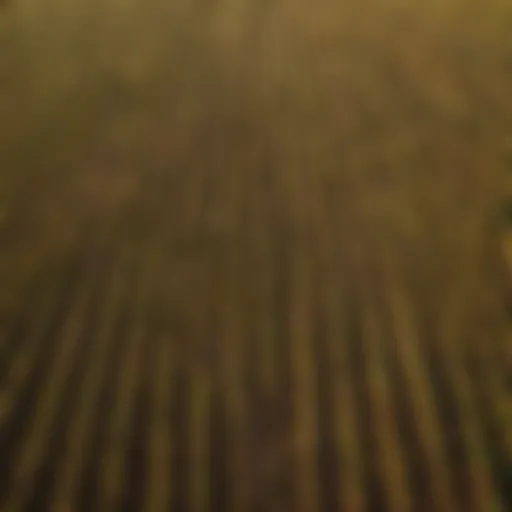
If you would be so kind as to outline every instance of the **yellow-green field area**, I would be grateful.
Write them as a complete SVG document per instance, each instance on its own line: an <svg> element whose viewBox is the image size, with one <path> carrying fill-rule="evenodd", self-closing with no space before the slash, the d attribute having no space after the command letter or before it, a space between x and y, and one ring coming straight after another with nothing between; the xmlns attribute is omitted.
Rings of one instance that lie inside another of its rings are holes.
<svg viewBox="0 0 512 512"><path fill-rule="evenodd" d="M0 512L40 512L506 512L512 510L512 257L507 237L507 216L512 218L512 2L505 0L0 0Z"/></svg>

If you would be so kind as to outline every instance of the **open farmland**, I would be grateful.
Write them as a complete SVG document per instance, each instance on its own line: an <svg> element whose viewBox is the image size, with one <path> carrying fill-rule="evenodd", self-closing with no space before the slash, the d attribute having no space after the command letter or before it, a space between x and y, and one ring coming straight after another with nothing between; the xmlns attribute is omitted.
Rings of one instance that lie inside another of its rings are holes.
<svg viewBox="0 0 512 512"><path fill-rule="evenodd" d="M507 274L507 201L512 201L512 2L497 0L316 0L5 0L0 3L0 512L318 512L322 511L505 512L512 509L512 273Z"/></svg>

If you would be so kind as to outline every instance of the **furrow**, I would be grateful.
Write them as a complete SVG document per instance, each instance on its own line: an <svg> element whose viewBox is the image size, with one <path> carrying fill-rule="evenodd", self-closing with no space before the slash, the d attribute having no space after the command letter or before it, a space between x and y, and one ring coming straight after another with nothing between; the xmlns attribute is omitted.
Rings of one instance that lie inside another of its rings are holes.
<svg viewBox="0 0 512 512"><path fill-rule="evenodd" d="M135 396L141 383L142 367L140 363L146 343L146 327L145 323L152 276L151 259L148 255L149 249L145 247L146 254L137 259L139 266L136 289L134 291L137 297L132 326L123 349L126 354L121 366L117 390L109 423L105 451L102 455L102 461L99 479L99 494L95 510L109 512L121 509L125 492L130 490L126 488L128 473L128 456L130 440L130 428L134 419L135 409Z"/></svg>
<svg viewBox="0 0 512 512"><path fill-rule="evenodd" d="M385 271L389 313L392 318L396 355L400 369L403 374L408 397L407 401L413 415L424 464L427 472L428 493L426 496L435 510L450 512L456 509L451 485L452 475L447 471L448 466L443 446L442 429L438 416L434 398L426 369L422 361L418 336L416 320L413 315L406 292L390 260L385 258Z"/></svg>
<svg viewBox="0 0 512 512"><path fill-rule="evenodd" d="M77 398L77 412L73 417L62 441L62 460L56 471L56 479L58 483L52 501L51 509L57 512L68 512L74 510L85 465L87 450L91 442L91 435L98 408L102 385L105 381L105 374L109 371L108 362L115 343L114 334L115 323L118 315L125 282L124 267L121 256L116 263L113 277L107 281L109 285L106 296L102 304L102 310L92 358L93 363L86 373L81 391Z"/></svg>
<svg viewBox="0 0 512 512"><path fill-rule="evenodd" d="M37 404L34 418L30 427L31 433L17 457L12 471L13 477L11 494L5 506L7 510L14 512L24 510L44 458L46 447L49 441L59 408L61 398L66 388L71 369L82 339L81 335L85 327L87 305L94 287L95 266L96 262L93 262L80 285L80 290L73 308L68 317L62 320L64 322L57 352L51 364L51 368Z"/></svg>

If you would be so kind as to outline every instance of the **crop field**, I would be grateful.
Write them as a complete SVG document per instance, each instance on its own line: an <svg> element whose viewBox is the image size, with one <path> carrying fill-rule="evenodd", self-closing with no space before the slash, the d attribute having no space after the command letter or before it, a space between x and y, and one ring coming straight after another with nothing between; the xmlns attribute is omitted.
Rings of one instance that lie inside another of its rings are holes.
<svg viewBox="0 0 512 512"><path fill-rule="evenodd" d="M512 2L505 0L108 0L0 0L0 512L332 512L506 512L512 509L512 324L512 202Z"/></svg>

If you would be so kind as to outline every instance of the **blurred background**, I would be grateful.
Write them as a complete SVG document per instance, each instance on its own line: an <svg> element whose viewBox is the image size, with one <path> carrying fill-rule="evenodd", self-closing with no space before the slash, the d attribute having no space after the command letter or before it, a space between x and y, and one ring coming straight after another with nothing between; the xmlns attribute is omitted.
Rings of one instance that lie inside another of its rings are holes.
<svg viewBox="0 0 512 512"><path fill-rule="evenodd" d="M512 244L507 225L512 218L512 3L505 0L333 0L5 0L0 2L0 510L8 512L319 511L506 511L512 508L512 342L508 314L512 304Z"/></svg>

